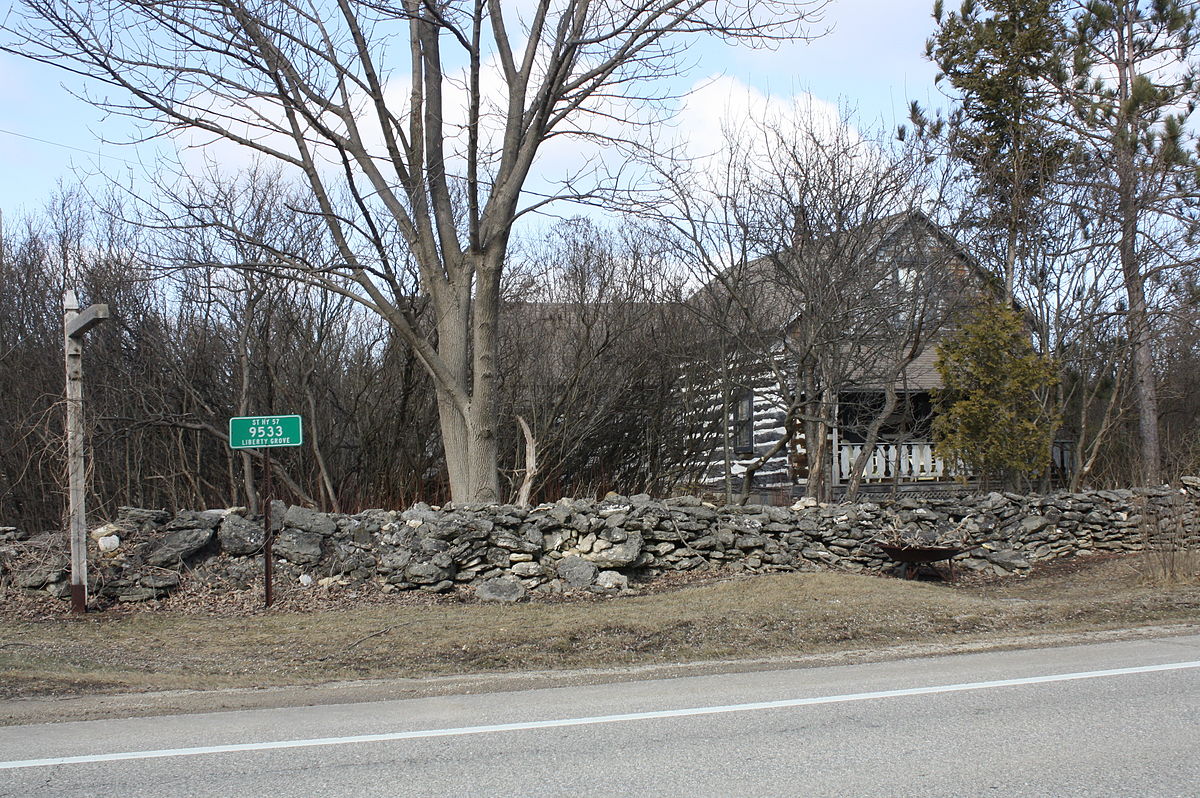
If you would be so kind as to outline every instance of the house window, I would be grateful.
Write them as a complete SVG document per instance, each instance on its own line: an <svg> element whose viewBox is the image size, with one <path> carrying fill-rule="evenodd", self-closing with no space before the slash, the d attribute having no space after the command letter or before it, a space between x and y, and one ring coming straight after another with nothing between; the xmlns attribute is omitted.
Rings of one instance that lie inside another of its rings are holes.
<svg viewBox="0 0 1200 798"><path fill-rule="evenodd" d="M741 454L754 452L754 400L753 391L745 390L736 394L734 402L733 423L733 440L735 453Z"/></svg>

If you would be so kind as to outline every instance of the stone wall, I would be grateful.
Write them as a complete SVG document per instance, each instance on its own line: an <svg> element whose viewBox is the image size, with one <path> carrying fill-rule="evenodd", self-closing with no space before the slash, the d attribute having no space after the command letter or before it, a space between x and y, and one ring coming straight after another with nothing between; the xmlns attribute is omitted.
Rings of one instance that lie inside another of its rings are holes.
<svg viewBox="0 0 1200 798"><path fill-rule="evenodd" d="M412 590L444 592L466 585L483 600L516 600L530 594L581 591L616 593L629 589L629 581L651 579L665 572L719 567L754 573L832 569L879 573L895 566L876 544L898 529L910 540L933 540L954 526L970 541L954 562L971 571L997 575L1026 573L1034 563L1062 557L1138 550L1155 545L1200 546L1200 479L1187 477L1181 487L1025 496L1001 493L940 499L899 499L893 502L828 505L800 502L790 508L760 506L718 507L688 496L656 501L645 495L562 501L530 508L502 505L415 506L403 511L370 510L353 515L331 515L299 507L275 505L277 578L303 584L371 584L385 592ZM263 522L241 508L177 513L123 507L116 520L91 532L92 592L108 600L135 601L162 597L182 585L181 575L243 590L261 583ZM33 538L12 527L0 527L0 583L61 597L67 594L67 560L60 536Z"/></svg>

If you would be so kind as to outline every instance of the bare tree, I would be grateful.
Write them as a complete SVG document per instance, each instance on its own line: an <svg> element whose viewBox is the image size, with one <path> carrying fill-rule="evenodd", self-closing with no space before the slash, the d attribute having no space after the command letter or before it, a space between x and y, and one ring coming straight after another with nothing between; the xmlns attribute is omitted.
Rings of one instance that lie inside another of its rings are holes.
<svg viewBox="0 0 1200 798"><path fill-rule="evenodd" d="M807 492L824 498L830 495L830 433L839 426L838 397L854 386L884 389L885 405L874 410L877 423L865 425L868 444L852 467L851 492L856 490L881 424L895 410L896 389L909 365L929 347L966 294L959 288L970 283L963 256L952 239L921 211L940 207L946 187L939 166L915 145L900 145L864 138L847 124L811 120L765 120L731 132L721 168L702 175L663 170L670 198L659 218L704 287L687 306L702 315L720 340L720 369L736 363L734 382L743 392L764 369L773 375L772 393L782 417L783 436L740 465L743 501L756 472L802 434L807 456ZM728 390L720 405L730 408Z"/></svg>
<svg viewBox="0 0 1200 798"><path fill-rule="evenodd" d="M563 221L521 249L510 271L502 329L502 418L527 419L537 443L538 478L532 492L588 494L614 489L634 491L665 487L673 478L666 473L677 461L672 449L677 411L672 383L678 379L675 350L685 332L663 266L649 239L634 225L611 230L584 218ZM506 447L519 463L522 436L506 439Z"/></svg>
<svg viewBox="0 0 1200 798"><path fill-rule="evenodd" d="M677 75L687 42L702 35L759 43L794 36L820 2L773 0L640 0L636 3L539 0L521 14L506 13L500 0L402 0L398 3L202 2L26 0L10 51L54 64L96 80L115 96L97 105L150 122L154 131L224 141L284 165L305 186L304 212L318 215L334 248L331 259L311 263L300 253L278 250L262 268L286 267L293 276L348 295L382 316L411 347L434 381L451 492L458 499L497 501L497 339L501 279L513 223L524 211L521 194L540 149L553 137L571 135L631 145L628 126L613 121L636 114L635 107L667 97L669 90L648 88L647 81ZM432 335L418 325L405 303L418 292L428 295L434 310ZM579 196L581 175L575 174L553 196ZM390 42L404 42L403 69L392 70ZM199 203L185 222L217 223ZM404 264L412 260L419 273L419 285L407 282ZM494 78L500 89L490 94L486 87Z"/></svg>
<svg viewBox="0 0 1200 798"><path fill-rule="evenodd" d="M1126 295L1125 322L1132 353L1131 383L1137 412L1141 482L1154 485L1161 481L1162 454L1155 361L1154 284L1184 263L1195 262L1196 196L1196 165L1191 118L1198 98L1196 78L1197 10L1195 3L1178 0L1144 3L1137 0L1071 0L1067 10L1073 24L1071 69L1059 78L1063 109L1057 121L1079 142L1077 157L1088 167L1088 183L1095 188L1107 213L1100 221L1109 228Z"/></svg>
<svg viewBox="0 0 1200 798"><path fill-rule="evenodd" d="M7 217L0 266L0 298L10 310L0 321L0 517L33 529L56 527L61 517L61 364L60 299L63 286L77 287L88 300L104 300L113 307L113 319L89 340L87 431L92 449L89 506L97 518L110 517L118 505L179 508L252 504L257 494L252 478L263 458L257 451L245 459L228 448L224 430L229 415L258 412L273 391L279 406L303 412L320 434L310 435L304 451L274 450L283 500L329 507L395 506L420 499L438 501L445 498L434 405L427 376L406 345L372 314L346 298L254 272L224 268L168 270L135 256L139 251L156 252L171 260L224 260L231 253L211 230L196 230L192 235L144 241L146 230L127 225L80 194L67 192L41 213L21 219ZM304 221L272 217L263 222L288 232L303 227Z"/></svg>
<svg viewBox="0 0 1200 798"><path fill-rule="evenodd" d="M1170 478L1200 473L1200 273L1194 269L1179 277L1169 289L1170 303L1164 326L1166 333L1162 344L1163 388L1162 418L1164 429L1165 452Z"/></svg>

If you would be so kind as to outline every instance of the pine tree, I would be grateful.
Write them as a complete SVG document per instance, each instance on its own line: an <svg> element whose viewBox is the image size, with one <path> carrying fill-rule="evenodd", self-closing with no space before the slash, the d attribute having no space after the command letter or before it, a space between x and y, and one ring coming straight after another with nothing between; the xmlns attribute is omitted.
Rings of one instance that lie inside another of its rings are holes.
<svg viewBox="0 0 1200 798"><path fill-rule="evenodd" d="M1048 118L1055 102L1053 77L1061 74L1066 53L1062 0L965 0L959 11L945 14L940 0L933 7L938 29L926 44L926 54L941 70L937 80L946 82L958 104L948 127L952 154L967 161L990 208L980 224L1003 233L1004 281L1007 300L1012 299L1022 248L1029 245L1030 236L1024 234L1038 213L1038 201L1045 192L1045 185L1062 163L1066 146Z"/></svg>

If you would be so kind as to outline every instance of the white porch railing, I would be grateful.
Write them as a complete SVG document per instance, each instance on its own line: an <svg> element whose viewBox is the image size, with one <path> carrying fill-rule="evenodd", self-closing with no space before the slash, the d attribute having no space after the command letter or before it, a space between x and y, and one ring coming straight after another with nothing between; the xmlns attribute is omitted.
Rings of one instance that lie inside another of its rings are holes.
<svg viewBox="0 0 1200 798"><path fill-rule="evenodd" d="M931 442L885 443L877 444L871 452L862 475L864 482L898 480L902 482L911 481L940 480L946 477L945 463L935 453ZM854 462L864 449L864 444L844 443L839 446L837 465L837 482L845 482L849 480Z"/></svg>

